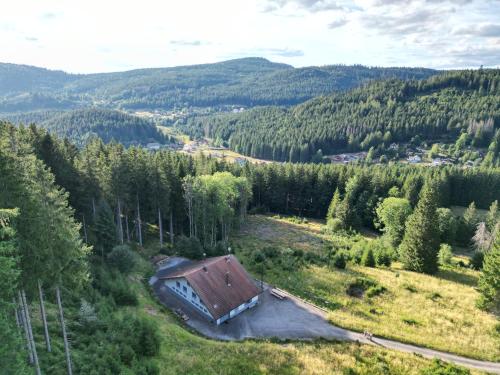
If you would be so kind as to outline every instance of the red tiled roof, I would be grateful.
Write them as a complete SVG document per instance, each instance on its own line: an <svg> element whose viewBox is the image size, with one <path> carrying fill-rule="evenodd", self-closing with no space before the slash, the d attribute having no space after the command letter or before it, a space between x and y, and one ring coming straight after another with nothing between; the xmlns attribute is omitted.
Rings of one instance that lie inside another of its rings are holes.
<svg viewBox="0 0 500 375"><path fill-rule="evenodd" d="M210 312L215 320L229 313L230 311L259 294L259 290L244 268L233 255L229 255L205 259L186 266L175 271L161 278L162 279L172 279L182 277L186 278Z"/></svg>

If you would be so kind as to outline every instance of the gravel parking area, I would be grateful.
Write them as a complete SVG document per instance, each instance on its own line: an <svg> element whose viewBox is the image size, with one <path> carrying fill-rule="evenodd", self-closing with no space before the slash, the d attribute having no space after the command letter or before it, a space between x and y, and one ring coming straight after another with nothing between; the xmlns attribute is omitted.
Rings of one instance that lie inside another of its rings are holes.
<svg viewBox="0 0 500 375"><path fill-rule="evenodd" d="M240 340L248 338L311 339L320 337L364 341L364 337L359 334L350 332L330 325L326 319L326 314L321 310L290 295L285 300L280 300L272 296L267 288L260 296L258 305L240 314L219 326L211 322L188 303L164 286L158 278L176 270L179 266L188 264L189 260L181 258L171 258L150 281L157 296L164 305L174 310L180 308L190 319L185 323L207 337L223 340Z"/></svg>

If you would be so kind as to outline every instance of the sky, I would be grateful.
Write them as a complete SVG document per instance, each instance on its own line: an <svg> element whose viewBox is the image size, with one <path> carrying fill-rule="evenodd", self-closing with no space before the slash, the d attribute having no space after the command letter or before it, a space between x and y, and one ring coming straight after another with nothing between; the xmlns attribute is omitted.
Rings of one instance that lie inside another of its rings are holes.
<svg viewBox="0 0 500 375"><path fill-rule="evenodd" d="M14 0L3 3L0 15L0 62L32 65L75 73L107 72L152 67L162 67L208 63L236 58L256 56L296 66L339 64L360 64L372 66L420 66L434 68L471 68L500 66L500 0L195 0Z"/></svg>

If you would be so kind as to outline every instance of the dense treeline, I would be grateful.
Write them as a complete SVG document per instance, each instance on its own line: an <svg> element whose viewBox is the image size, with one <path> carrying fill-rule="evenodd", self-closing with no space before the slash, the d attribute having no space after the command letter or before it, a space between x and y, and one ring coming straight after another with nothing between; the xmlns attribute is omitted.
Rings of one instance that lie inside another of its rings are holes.
<svg viewBox="0 0 500 375"><path fill-rule="evenodd" d="M418 202L418 194L426 179L439 180L439 207L447 207L451 205L467 206L474 201L477 207L486 209L494 200L500 200L500 173L497 168L474 168L464 169L457 167L424 168L400 165L380 166L317 164L248 164L241 166L201 156L194 158L182 154L165 151L150 153L135 147L127 149L116 143L106 145L99 140L94 140L81 150L76 149L71 143L54 138L41 129L32 126L28 128L21 127L19 132L33 147L36 155L48 165L56 176L56 182L68 191L71 205L81 214L91 217L100 200L104 199L116 211L120 202L122 214L135 220L139 203L142 220L148 222L158 222L158 205L163 212L165 223L170 225L170 213L172 217L174 235L190 234L183 186L186 176L199 176L227 171L236 176L247 177L251 183L251 197L248 208L279 213L313 217L325 217L334 192L338 188L341 195L345 193L348 180L355 176L358 180L354 200L360 223L372 227L378 199L388 197L390 188L397 187L413 206Z"/></svg>
<svg viewBox="0 0 500 375"><path fill-rule="evenodd" d="M107 143L113 140L121 143L127 146L133 144L145 144L149 142L156 142L163 143L171 141L156 128L154 123L148 120L119 111L113 110L93 108L83 109L63 112L53 111L41 111L0 115L0 117L17 124L26 124L35 123L52 133L62 138L66 138L79 146L86 144L90 139L98 137Z"/></svg>
<svg viewBox="0 0 500 375"><path fill-rule="evenodd" d="M261 58L246 58L217 63L169 68L145 69L113 73L81 75L73 75L31 67L0 63L0 112L58 109L66 109L91 105L98 102L107 107L134 109L168 109L188 107L225 106L286 105L297 104L316 96L357 87L371 80L390 78L411 79L422 79L437 73L435 70L418 68L371 68L357 65L353 66L336 65L332 66L297 68L283 64L274 63Z"/></svg>
<svg viewBox="0 0 500 375"><path fill-rule="evenodd" d="M67 138L78 144L84 144L91 138L98 137L106 143L114 140L123 144L128 145L132 143L144 144L150 142L158 142L163 143L167 141L162 134L151 121L135 116L118 111L93 108L60 113L38 124L62 138Z"/></svg>
<svg viewBox="0 0 500 375"><path fill-rule="evenodd" d="M346 93L338 93L330 96L316 98L290 109L273 107L257 108L243 113L204 117L191 119L185 124L178 124L193 137L205 136L226 141L233 150L250 156L271 160L301 162L310 161L318 154L330 154L348 151L368 150L372 147L387 148L391 142L407 142L417 135L423 140L447 138L453 141L463 133L468 133L476 146L487 147L500 123L500 70L480 70L447 73L419 81L388 80L373 83Z"/></svg>
<svg viewBox="0 0 500 375"><path fill-rule="evenodd" d="M420 222L425 222L425 203L420 192L430 181L433 185L432 207L444 207L455 204L467 205L474 201L478 207L485 208L500 197L500 170L493 168L461 169L456 167L424 168L402 166L376 167L311 164L291 164L245 165L229 164L201 156L196 158L163 150L152 154L136 147L125 148L119 144L93 140L81 149L34 126L16 128L11 124L0 123L0 272L1 278L0 325L4 334L0 343L0 356L9 355L9 362L0 361L0 368L5 364L22 374L25 369L23 355L10 355L22 346L21 330L17 330L14 309L23 319L29 316L29 301L38 300L40 306L47 306L47 313L41 308L36 330L27 336L33 364L37 363L35 349L39 350L41 367L60 373L67 363L78 373L101 373L110 368L117 373L127 370L137 373L158 374L158 369L149 359L159 351L160 339L150 320L119 310L120 306L138 305L138 298L127 284L127 275L134 267L136 253L133 248L143 251L143 245L154 236L158 251L172 247L162 240L164 234L183 255L198 257L226 253L228 234L244 217L248 205L252 211L269 211L320 217L325 215L334 195L343 206L341 210L330 209L343 215L349 228L373 227L380 201L396 194L408 200L408 205L422 216ZM498 255L486 255L485 266L488 271L484 280L485 304L496 304L498 300L494 283ZM30 332L31 323L23 320L24 332ZM59 310L59 319L45 319ZM67 323L63 315L62 302L68 317ZM472 203L466 218L473 216ZM45 339L47 350L39 344ZM62 335L54 335L56 329L62 331ZM73 343L68 346L68 334Z"/></svg>

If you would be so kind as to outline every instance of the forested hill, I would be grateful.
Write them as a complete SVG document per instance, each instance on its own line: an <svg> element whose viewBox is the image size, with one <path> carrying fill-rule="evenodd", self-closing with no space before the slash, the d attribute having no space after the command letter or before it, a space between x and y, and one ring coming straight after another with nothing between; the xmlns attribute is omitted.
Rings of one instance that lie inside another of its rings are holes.
<svg viewBox="0 0 500 375"><path fill-rule="evenodd" d="M235 105L239 106L274 105L293 105L317 96L360 86L371 80L391 78L410 79L424 79L439 72L434 70L418 68L371 68L359 65L351 66L338 65L330 66L297 68L284 64L274 63L262 58L242 58L218 63L168 68L142 69L123 72L81 75L67 74L63 72L12 64L0 64L0 112L64 109L94 105L110 108L135 109L168 109L193 106L198 107Z"/></svg>
<svg viewBox="0 0 500 375"><path fill-rule="evenodd" d="M68 138L78 145L84 145L90 138L99 137L106 143L114 140L125 145L136 144L145 144L149 142L158 142L163 143L168 140L159 132L154 124L147 120L118 111L112 110L91 108L64 112L39 112L29 113L25 115L18 115L7 118L14 122L28 124L34 122L60 137Z"/></svg>
<svg viewBox="0 0 500 375"><path fill-rule="evenodd" d="M348 151L367 150L372 147L386 148L392 142L408 141L416 135L425 140L430 140L445 136L454 141L462 132L468 133L478 147L487 147L494 137L495 129L500 128L500 70L489 70L451 72L419 81L388 80L376 82L349 92L316 98L288 109L273 107L256 108L243 113L194 118L180 126L192 136L206 136L227 141L233 150L253 157L284 161L309 161L321 150L324 155Z"/></svg>

